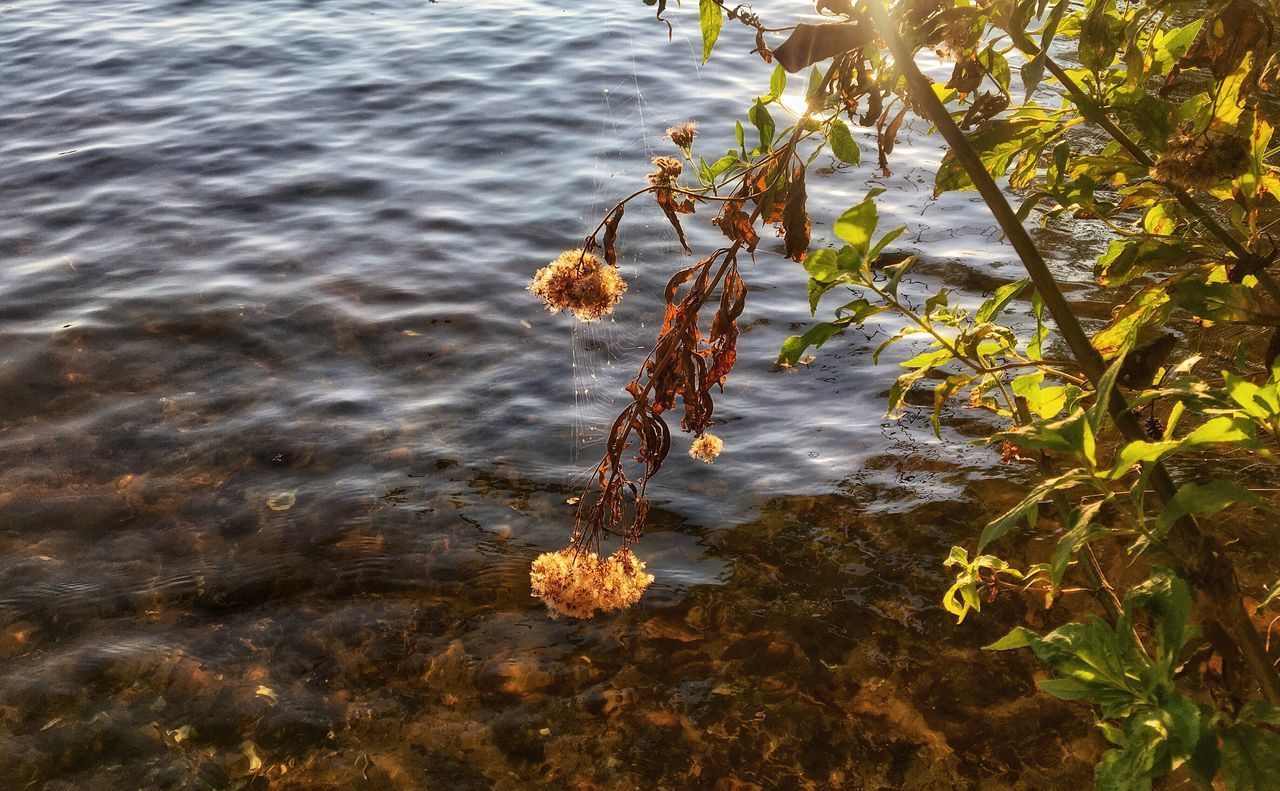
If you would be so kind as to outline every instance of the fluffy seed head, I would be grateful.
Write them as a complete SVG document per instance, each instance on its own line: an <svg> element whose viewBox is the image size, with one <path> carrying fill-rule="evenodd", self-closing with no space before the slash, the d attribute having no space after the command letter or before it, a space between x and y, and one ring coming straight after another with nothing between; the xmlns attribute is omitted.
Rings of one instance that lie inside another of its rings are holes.
<svg viewBox="0 0 1280 791"><path fill-rule="evenodd" d="M621 548L607 559L600 559L597 554L568 547L557 552L541 554L533 562L530 575L532 595L542 600L553 617L590 618L597 612L608 612L629 606L637 602L655 578L645 572L645 564L634 556L628 548Z"/></svg>
<svg viewBox="0 0 1280 791"><path fill-rule="evenodd" d="M529 286L531 292L542 298L550 312L569 311L581 321L594 321L611 313L628 286L615 267L603 263L595 254L578 249L567 250L549 264L536 272Z"/></svg>
<svg viewBox="0 0 1280 791"><path fill-rule="evenodd" d="M695 439L689 450L690 457L710 464L720 455L724 444L722 439L715 435L709 433L705 433Z"/></svg>
<svg viewBox="0 0 1280 791"><path fill-rule="evenodd" d="M669 127L666 132L667 137L680 149L687 151L691 148L693 140L697 133L697 122L687 121L672 127Z"/></svg>
<svg viewBox="0 0 1280 791"><path fill-rule="evenodd" d="M1187 189L1208 188L1224 180L1234 179L1248 167L1249 149L1246 141L1233 135L1211 134L1198 136L1188 135L1180 136L1171 141L1168 150L1158 158L1152 169L1152 178Z"/></svg>
<svg viewBox="0 0 1280 791"><path fill-rule="evenodd" d="M683 167L682 163L678 160L672 157L666 156L656 156L650 161L658 168L658 172L669 179L673 179L677 177L681 174Z"/></svg>

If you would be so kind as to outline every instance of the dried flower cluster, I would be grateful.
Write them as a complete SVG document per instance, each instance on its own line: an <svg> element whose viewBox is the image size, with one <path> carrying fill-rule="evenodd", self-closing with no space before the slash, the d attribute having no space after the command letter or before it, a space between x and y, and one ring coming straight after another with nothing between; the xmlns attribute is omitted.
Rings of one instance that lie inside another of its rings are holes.
<svg viewBox="0 0 1280 791"><path fill-rule="evenodd" d="M550 312L569 311L581 321L594 321L611 313L628 286L615 267L603 263L598 256L582 249L567 250L549 264L536 272L529 287L529 291L542 298Z"/></svg>
<svg viewBox="0 0 1280 791"><path fill-rule="evenodd" d="M650 162L658 169L647 177L652 185L670 185L681 173L683 169L683 164L673 157L660 155L655 157Z"/></svg>
<svg viewBox="0 0 1280 791"><path fill-rule="evenodd" d="M1231 135L1217 134L1183 135L1172 140L1167 151L1159 157L1152 169L1152 177L1156 180L1188 189L1207 188L1221 181L1231 179L1243 172L1248 166L1249 150L1247 141Z"/></svg>
<svg viewBox="0 0 1280 791"><path fill-rule="evenodd" d="M689 450L690 457L711 464L720 454L724 445L723 440L714 434L705 433L695 439Z"/></svg>
<svg viewBox="0 0 1280 791"><path fill-rule="evenodd" d="M667 136L671 142L688 155L691 149L693 140L697 133L697 122L687 121L669 128L665 131Z"/></svg>
<svg viewBox="0 0 1280 791"><path fill-rule="evenodd" d="M598 611L606 612L627 607L637 602L655 578L645 572L645 564L634 556L628 547L622 547L607 559L601 559L596 553L570 547L555 552L541 554L532 564L530 577L533 596L541 599L554 618L563 615L575 618L590 618Z"/></svg>

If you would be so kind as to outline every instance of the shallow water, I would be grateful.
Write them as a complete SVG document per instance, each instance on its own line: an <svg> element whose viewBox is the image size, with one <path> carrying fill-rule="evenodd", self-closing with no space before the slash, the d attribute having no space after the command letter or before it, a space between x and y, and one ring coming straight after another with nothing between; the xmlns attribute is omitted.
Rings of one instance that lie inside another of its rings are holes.
<svg viewBox="0 0 1280 791"><path fill-rule="evenodd" d="M689 460L680 444L653 486L655 513L639 550L658 579L639 607L585 624L550 621L528 594L528 561L566 542L574 495L654 325L660 285L682 258L655 211L628 211L621 255L632 288L614 320L583 329L541 310L523 288L533 270L584 235L616 199L640 183L669 123L707 119L697 145L709 158L730 145L734 118L767 83L770 68L745 54L746 33L729 25L713 62L699 69L691 13L675 13L672 41L644 5L484 0L350 3L261 0L102 3L32 0L0 6L0 254L0 764L17 787L781 788L1042 787L1086 779L1099 746L1086 712L1033 694L1031 665L975 650L1023 615L1021 603L1001 602L979 623L956 629L937 603L946 583L940 559L1012 495L989 451L934 441L919 416L899 424L881 417L894 366L870 367L869 352L891 325L830 343L811 367L785 374L771 365L781 340L809 320L802 270L765 249L745 272L751 288L738 367L716 410L726 454L710 468ZM1019 274L982 207L969 196L929 197L940 145L919 125L904 130L890 177L842 166L810 180L810 204L838 213L874 182L887 187L882 228L909 225L900 245L923 255L911 294L947 286L968 302ZM1041 233L1068 279L1093 241ZM695 249L717 244L704 217L687 223Z"/></svg>

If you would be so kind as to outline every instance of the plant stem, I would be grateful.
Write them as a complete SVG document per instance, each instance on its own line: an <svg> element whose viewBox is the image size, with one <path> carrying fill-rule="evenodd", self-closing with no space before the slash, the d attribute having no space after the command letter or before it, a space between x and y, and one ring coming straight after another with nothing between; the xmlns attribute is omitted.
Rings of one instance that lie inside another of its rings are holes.
<svg viewBox="0 0 1280 791"><path fill-rule="evenodd" d="M1095 387L1106 371L1105 361L1091 343L1044 260L1001 191L913 60L913 54L901 37L880 0L875 0L865 5L904 76L916 107L921 110L942 134L1021 259L1057 325L1062 337ZM1172 531L1190 555L1189 576L1209 601L1210 613L1235 643L1266 699L1280 706L1280 674L1267 656L1262 640L1245 609L1235 569L1219 543L1202 532L1194 517L1180 518ZM1117 427L1130 442L1144 439L1143 429L1121 393L1114 392L1108 408ZM1162 464L1151 464L1151 478L1157 494L1167 503L1177 491L1177 485Z"/></svg>

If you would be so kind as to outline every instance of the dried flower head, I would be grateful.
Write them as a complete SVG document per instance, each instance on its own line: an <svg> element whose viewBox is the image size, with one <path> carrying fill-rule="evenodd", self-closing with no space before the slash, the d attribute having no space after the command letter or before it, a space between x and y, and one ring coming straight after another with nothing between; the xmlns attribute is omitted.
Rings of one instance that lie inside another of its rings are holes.
<svg viewBox="0 0 1280 791"><path fill-rule="evenodd" d="M575 618L590 618L598 611L606 612L627 607L637 602L655 578L645 572L645 565L626 547L618 549L611 557L602 560L594 553L568 547L557 552L542 554L532 563L530 576L532 595L542 600L554 618L563 615Z"/></svg>
<svg viewBox="0 0 1280 791"><path fill-rule="evenodd" d="M691 149L693 140L697 133L697 122L687 121L672 127L669 127L666 131L666 135L677 147L686 152Z"/></svg>
<svg viewBox="0 0 1280 791"><path fill-rule="evenodd" d="M669 179L673 179L679 176L683 170L683 166L681 162L673 157L665 156L656 156L651 160L653 165L657 167L659 172Z"/></svg>
<svg viewBox="0 0 1280 791"><path fill-rule="evenodd" d="M720 455L724 444L722 439L715 435L709 433L705 433L695 439L689 450L690 457L703 461L709 464Z"/></svg>
<svg viewBox="0 0 1280 791"><path fill-rule="evenodd" d="M595 254L579 249L567 250L549 264L536 272L529 286L530 291L543 299L550 312L569 311L581 321L593 321L611 313L628 286L615 267L603 263Z"/></svg>
<svg viewBox="0 0 1280 791"><path fill-rule="evenodd" d="M1152 169L1152 178L1187 189L1208 188L1221 181L1232 179L1248 168L1249 150L1247 141L1231 135L1219 134L1183 135L1172 140L1167 151L1158 158Z"/></svg>
<svg viewBox="0 0 1280 791"><path fill-rule="evenodd" d="M1146 418L1143 422L1143 430L1149 440L1154 441L1160 440L1164 437L1165 425L1158 417L1151 415Z"/></svg>

